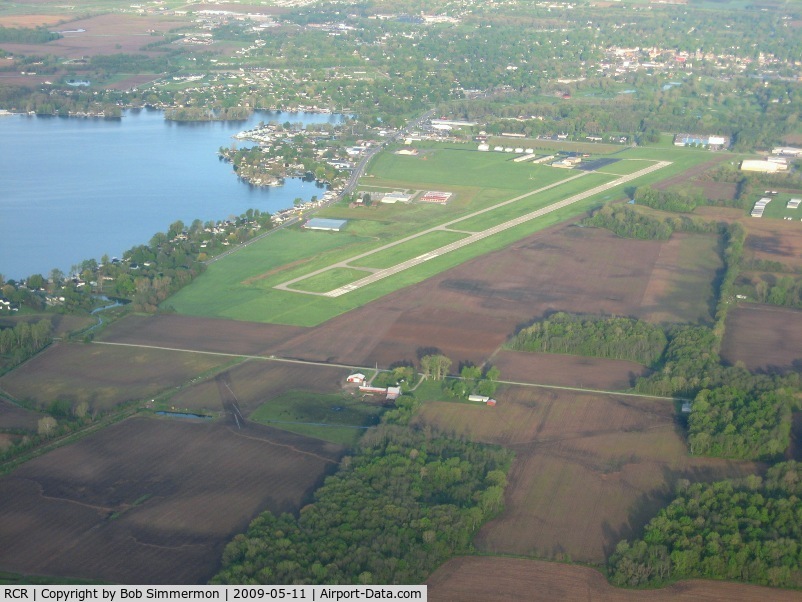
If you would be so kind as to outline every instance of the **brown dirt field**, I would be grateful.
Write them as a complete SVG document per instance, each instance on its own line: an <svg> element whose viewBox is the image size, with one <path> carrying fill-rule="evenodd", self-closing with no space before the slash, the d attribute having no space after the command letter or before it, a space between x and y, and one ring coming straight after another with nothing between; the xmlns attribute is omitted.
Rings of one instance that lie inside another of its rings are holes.
<svg viewBox="0 0 802 602"><path fill-rule="evenodd" d="M744 211L740 209L734 208L704 206L700 206L695 209L693 213L697 216L724 222L730 223L744 219Z"/></svg>
<svg viewBox="0 0 802 602"><path fill-rule="evenodd" d="M241 322L226 320L174 315L157 315L153 316L131 315L110 325L97 339L101 341L130 343L184 349L253 355L273 353L279 344L307 330L299 327Z"/></svg>
<svg viewBox="0 0 802 602"><path fill-rule="evenodd" d="M704 181L695 180L693 185L702 189L706 198L717 200L735 200L737 193L737 185L733 183L722 182Z"/></svg>
<svg viewBox="0 0 802 602"><path fill-rule="evenodd" d="M637 536L646 522L667 502L679 478L706 481L757 472L755 464L689 457L683 437L676 423L673 402L609 395L597 395L550 391L526 387L502 386L496 394L500 404L493 408L476 405L439 402L425 403L415 423L433 425L482 442L502 445L515 451L516 457L510 472L503 513L481 529L474 543L484 553L520 555L600 563L621 539Z"/></svg>
<svg viewBox="0 0 802 602"><path fill-rule="evenodd" d="M34 76L15 74L0 74L0 85L11 85L29 87L34 87L43 85L45 81L52 81L55 76L54 74Z"/></svg>
<svg viewBox="0 0 802 602"><path fill-rule="evenodd" d="M747 239L745 245L744 260L760 259L780 262L794 269L802 267L802 224L798 222L790 222L778 219L760 219L745 217L741 221L747 232Z"/></svg>
<svg viewBox="0 0 802 602"><path fill-rule="evenodd" d="M654 323L683 321L711 323L716 301L716 291L713 284L716 271L724 268L717 251L718 241L715 236L704 236L675 233L669 240L662 244L646 289L641 300L640 317Z"/></svg>
<svg viewBox="0 0 802 602"><path fill-rule="evenodd" d="M497 353L490 360L493 365L499 368L504 380L548 384L563 386L573 386L609 390L624 390L630 388L636 378L648 374L648 369L637 363L626 361L556 354L521 352L504 350Z"/></svg>
<svg viewBox="0 0 802 602"><path fill-rule="evenodd" d="M72 30L83 29L87 31L66 34L60 39L43 44L0 44L0 48L15 54L27 55L34 54L50 54L61 57L74 58L131 52L142 53L141 47L159 39L159 35L181 26L186 25L185 21L156 16L150 17L114 14L106 14L84 19L71 21L61 25L58 30ZM156 35L151 34L152 30Z"/></svg>
<svg viewBox="0 0 802 602"><path fill-rule="evenodd" d="M666 243L620 239L604 230L568 226L536 234L503 250L486 255L331 320L279 346L277 354L371 366L377 361L381 367L398 360L415 360L419 348L438 348L455 362L466 361L481 363L520 325L554 311L632 316L658 320L691 321L698 319L700 308L707 308L707 295L699 299L698 286L686 287L681 265L672 265L661 253L664 247L680 249L689 238L679 237Z"/></svg>
<svg viewBox="0 0 802 602"><path fill-rule="evenodd" d="M225 402L222 407L220 403L230 398L236 402L242 414L246 418L262 404L288 391L298 389L322 393L332 393L340 390L341 384L350 371L346 369L271 362L251 361L234 367L220 374L213 379L184 390L173 397L171 402L177 409L200 412L227 410ZM221 391L227 396L222 399Z"/></svg>
<svg viewBox="0 0 802 602"><path fill-rule="evenodd" d="M86 400L92 409L107 409L116 404L151 397L168 388L179 386L196 376L233 360L225 357L150 349L97 345L55 343L51 347L0 379L0 387L16 399L29 399L37 404L46 405L56 400L64 400L75 404Z"/></svg>
<svg viewBox="0 0 802 602"><path fill-rule="evenodd" d="M750 370L799 369L802 365L802 311L793 309L761 304L740 304L728 312L727 323L721 351L722 357L731 364L741 360Z"/></svg>
<svg viewBox="0 0 802 602"><path fill-rule="evenodd" d="M37 422L43 415L17 406L0 399L0 429L13 428L19 428L33 431L35 432L37 428Z"/></svg>
<svg viewBox="0 0 802 602"><path fill-rule="evenodd" d="M770 600L778 602L799 601L800 592L726 582L699 580L682 581L658 590L627 590L612 587L600 572L588 567L514 558L472 557L459 557L441 566L427 579L428 599L432 602L507 602L511 600L526 600L530 602L551 602L559 600L584 600L596 602L665 602L677 600L747 602L758 600Z"/></svg>
<svg viewBox="0 0 802 602"><path fill-rule="evenodd" d="M31 15L10 15L0 16L0 26L6 27L25 28L33 28L46 25L51 25L60 23L66 20L64 16L41 14L33 14Z"/></svg>
<svg viewBox="0 0 802 602"><path fill-rule="evenodd" d="M455 368L460 361L482 364L521 325L553 311L632 316L657 320L694 321L707 308L707 298L697 282L689 281L685 247L697 238L680 236L665 243L621 239L604 230L568 226L541 232L498 252L491 253L333 319L315 328L250 323L171 315L148 317L132 316L112 325L101 336L101 340L234 353L272 355L362 366L385 366L401 360L416 361L420 350L435 347L453 359ZM704 279L694 272L696 280Z"/></svg>
<svg viewBox="0 0 802 602"><path fill-rule="evenodd" d="M296 511L342 455L341 447L253 424L240 431L216 422L140 418L132 419L29 462L0 480L0 565L6 571L98 580L114 583L189 584L206 582L217 570L224 545L264 508L275 512Z"/></svg>

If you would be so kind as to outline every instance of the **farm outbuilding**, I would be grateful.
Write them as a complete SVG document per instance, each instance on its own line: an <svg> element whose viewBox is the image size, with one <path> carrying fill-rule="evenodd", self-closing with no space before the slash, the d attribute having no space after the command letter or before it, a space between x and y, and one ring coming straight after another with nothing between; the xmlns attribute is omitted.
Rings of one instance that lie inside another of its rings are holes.
<svg viewBox="0 0 802 602"><path fill-rule="evenodd" d="M346 378L346 382L351 383L362 384L366 381L366 376L361 373L355 373L350 375Z"/></svg>

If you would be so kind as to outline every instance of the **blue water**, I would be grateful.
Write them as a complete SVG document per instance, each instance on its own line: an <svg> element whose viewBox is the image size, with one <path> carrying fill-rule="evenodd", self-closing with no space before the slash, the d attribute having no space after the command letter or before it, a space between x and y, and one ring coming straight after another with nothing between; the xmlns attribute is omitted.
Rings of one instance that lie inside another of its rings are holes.
<svg viewBox="0 0 802 602"><path fill-rule="evenodd" d="M231 135L265 121L300 123L341 122L341 115L259 112L246 122L178 123L165 121L160 111L129 110L118 120L18 116L0 117L0 274L17 280L38 272L46 276L55 267L68 274L71 267L86 259L119 256L135 245L147 243L156 232L167 230L169 225L179 219L188 224L197 217L204 221L225 219L251 208L271 212L292 206L294 198L308 199L323 192L315 183L289 178L283 187L257 189L238 180L229 164L218 161L218 147L232 144ZM235 141L239 147L252 145L244 141Z"/></svg>

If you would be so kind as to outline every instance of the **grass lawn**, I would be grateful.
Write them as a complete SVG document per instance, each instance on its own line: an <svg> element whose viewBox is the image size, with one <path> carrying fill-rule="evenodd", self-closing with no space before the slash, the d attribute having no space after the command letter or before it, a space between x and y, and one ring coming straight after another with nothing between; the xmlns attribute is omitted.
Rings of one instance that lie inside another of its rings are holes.
<svg viewBox="0 0 802 602"><path fill-rule="evenodd" d="M436 189L452 190L452 187L475 187L526 191L565 179L567 175L544 166L513 162L514 155L505 153L479 152L467 145L464 150L434 148L423 150L419 156L405 156L383 153L376 157L367 170L370 175L382 180L406 183L401 187L419 190ZM377 185L368 178L363 182L369 186Z"/></svg>
<svg viewBox="0 0 802 602"><path fill-rule="evenodd" d="M379 418L383 410L382 406L363 401L361 397L344 394L322 394L297 390L286 393L259 406L249 417L253 421L296 433L348 446L354 445L366 429L379 423Z"/></svg>
<svg viewBox="0 0 802 602"><path fill-rule="evenodd" d="M798 193L791 194L785 193L781 193L773 196L761 194L756 196L750 208L754 206L754 203L761 198L770 198L772 199L765 208L762 219L770 218L777 219L782 219L785 217L791 217L793 222L802 220L802 205L796 209L790 209L786 208L787 204L790 199L802 199L802 194Z"/></svg>
<svg viewBox="0 0 802 602"><path fill-rule="evenodd" d="M361 270L342 268L335 268L293 284L292 288L305 291L323 293L340 287L369 275L369 272Z"/></svg>
<svg viewBox="0 0 802 602"><path fill-rule="evenodd" d="M349 263L350 265L383 269L394 266L399 263L416 257L420 255L465 238L468 235L445 231L435 231L388 249L370 255L364 258Z"/></svg>
<svg viewBox="0 0 802 602"><path fill-rule="evenodd" d="M590 173L575 180L525 198L510 204L462 221L452 225L453 229L478 232L522 216L571 196L613 180L616 177L602 174ZM572 170L566 170L576 176L579 172Z"/></svg>

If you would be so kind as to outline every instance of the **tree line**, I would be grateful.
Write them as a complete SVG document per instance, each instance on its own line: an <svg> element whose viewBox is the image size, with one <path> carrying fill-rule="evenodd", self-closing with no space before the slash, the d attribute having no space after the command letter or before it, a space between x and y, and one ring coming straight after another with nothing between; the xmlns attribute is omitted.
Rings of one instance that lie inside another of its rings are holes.
<svg viewBox="0 0 802 602"><path fill-rule="evenodd" d="M337 473L315 492L313 503L303 508L299 516L264 513L253 521L245 534L237 535L224 550L221 570L210 582L217 584L398 584L423 582L432 569L456 554L470 553L472 537L483 522L501 510L512 453L508 450L452 439L430 430L417 430L386 424L365 434L355 455L343 459Z"/></svg>
<svg viewBox="0 0 802 602"><path fill-rule="evenodd" d="M34 355L52 342L52 323L50 319L43 319L33 323L19 321L15 326L0 329L0 353L3 357L0 366L0 371L5 371L21 363Z"/></svg>
<svg viewBox="0 0 802 602"><path fill-rule="evenodd" d="M662 328L639 320L617 316L607 317L581 316L560 312L521 330L506 344L507 348L520 351L560 353L627 360L651 366L660 359L667 344L666 336Z"/></svg>
<svg viewBox="0 0 802 602"><path fill-rule="evenodd" d="M26 28L17 28L0 26L0 42L5 43L36 44L42 44L64 37L57 32L53 32L44 27Z"/></svg>
<svg viewBox="0 0 802 602"><path fill-rule="evenodd" d="M645 213L628 205L614 204L607 204L594 211L590 217L583 220L582 225L605 228L620 237L645 240L668 240L675 231L703 233L716 233L720 227L714 222L684 215L678 216L662 216Z"/></svg>
<svg viewBox="0 0 802 602"><path fill-rule="evenodd" d="M658 586L674 580L694 578L731 579L772 586L800 588L802 583L802 466L796 462L785 462L770 468L764 478L754 475L741 480L720 481L710 484L683 484L675 499L647 525L642 538L631 543L625 540L619 543L607 562L612 583L621 586Z"/></svg>

